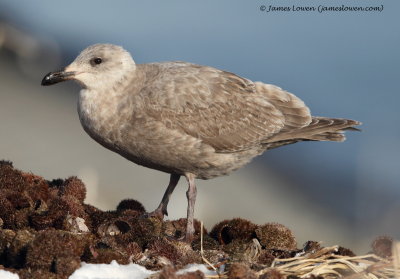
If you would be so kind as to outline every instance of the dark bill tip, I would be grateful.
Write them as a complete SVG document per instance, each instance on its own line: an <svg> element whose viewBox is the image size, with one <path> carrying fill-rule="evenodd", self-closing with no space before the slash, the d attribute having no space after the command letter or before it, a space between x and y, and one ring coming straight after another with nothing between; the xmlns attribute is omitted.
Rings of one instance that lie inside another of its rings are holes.
<svg viewBox="0 0 400 279"><path fill-rule="evenodd" d="M56 72L51 72L46 75L45 76L42 80L41 85L44 86L52 85L63 81L71 79L75 72L68 72L62 71L58 71Z"/></svg>

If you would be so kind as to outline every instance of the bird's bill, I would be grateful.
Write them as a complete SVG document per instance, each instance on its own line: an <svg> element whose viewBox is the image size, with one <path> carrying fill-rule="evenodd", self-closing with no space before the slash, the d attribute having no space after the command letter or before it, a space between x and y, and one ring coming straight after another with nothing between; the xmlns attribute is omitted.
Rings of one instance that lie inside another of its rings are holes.
<svg viewBox="0 0 400 279"><path fill-rule="evenodd" d="M51 85L64 81L72 79L75 75L76 72L74 71L67 71L64 69L62 70L48 73L42 80L41 85L46 86Z"/></svg>

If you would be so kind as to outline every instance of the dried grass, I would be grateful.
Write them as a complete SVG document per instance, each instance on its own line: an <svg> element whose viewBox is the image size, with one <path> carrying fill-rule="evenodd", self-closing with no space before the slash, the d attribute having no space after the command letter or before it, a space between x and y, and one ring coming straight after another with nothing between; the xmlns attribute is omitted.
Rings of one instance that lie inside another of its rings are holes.
<svg viewBox="0 0 400 279"><path fill-rule="evenodd" d="M309 278L315 276L319 276L328 279L334 278L355 279L363 278L374 279L390 279L395 278L400 279L400 242L394 242L392 251L393 257L385 259L373 254L369 254L361 256L353 256L355 257L335 255L339 246L327 247L311 254L300 255L292 258L282 259L275 259L271 266L256 272L259 277L273 270L278 271L284 279L289 276L293 276L301 278ZM219 276L205 276L208 278L227 278L226 273Z"/></svg>
<svg viewBox="0 0 400 279"><path fill-rule="evenodd" d="M302 278L306 278L312 276L321 276L328 279L333 278L337 278L354 279L359 278L380 279L399 278L400 258L400 243L396 242L393 246L393 257L386 259L379 257L374 254L369 254L355 257L334 255L339 246L326 247L314 253L287 259L275 259L271 266L258 272L259 276L269 272L272 268L278 271L285 277L292 275Z"/></svg>

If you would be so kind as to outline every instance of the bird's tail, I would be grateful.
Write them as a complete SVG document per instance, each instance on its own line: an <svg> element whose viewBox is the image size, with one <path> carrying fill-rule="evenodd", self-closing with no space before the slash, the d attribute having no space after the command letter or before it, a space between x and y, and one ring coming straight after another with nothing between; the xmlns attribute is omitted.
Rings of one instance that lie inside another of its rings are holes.
<svg viewBox="0 0 400 279"><path fill-rule="evenodd" d="M268 143L266 143L268 149L270 149L300 141L334 141L341 142L346 139L344 132L348 130L355 131L360 131L360 129L353 127L356 126L361 125L361 122L353 120L347 119L336 118L318 117L312 117L311 123L307 126L296 129L291 130L285 133L281 134L276 137L270 138Z"/></svg>
<svg viewBox="0 0 400 279"><path fill-rule="evenodd" d="M353 127L356 126L361 125L361 122L353 120L347 119L336 118L318 117L313 117L311 122L308 126L301 128L296 131L293 131L293 136L297 138L305 140L326 141L338 141L340 142L345 140L345 136L344 132L347 130L360 131L360 129Z"/></svg>

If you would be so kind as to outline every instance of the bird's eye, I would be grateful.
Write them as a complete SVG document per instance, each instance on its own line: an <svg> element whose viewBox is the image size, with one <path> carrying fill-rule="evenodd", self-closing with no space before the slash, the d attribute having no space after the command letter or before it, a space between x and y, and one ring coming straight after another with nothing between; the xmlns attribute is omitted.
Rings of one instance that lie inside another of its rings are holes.
<svg viewBox="0 0 400 279"><path fill-rule="evenodd" d="M95 59L94 57L91 61L91 64L94 65L98 65L102 63L102 59L98 57L97 57Z"/></svg>

